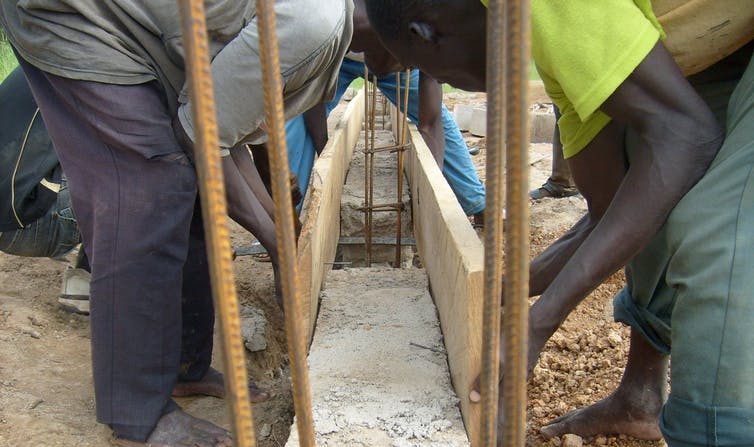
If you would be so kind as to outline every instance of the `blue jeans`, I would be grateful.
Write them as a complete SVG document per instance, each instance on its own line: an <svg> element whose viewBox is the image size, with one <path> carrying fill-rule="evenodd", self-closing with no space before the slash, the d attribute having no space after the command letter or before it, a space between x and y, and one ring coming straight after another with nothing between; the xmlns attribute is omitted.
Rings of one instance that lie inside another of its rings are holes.
<svg viewBox="0 0 754 447"><path fill-rule="evenodd" d="M465 142L458 127L449 111L442 105L442 119L445 137L445 152L443 173L456 196L462 208L467 215L477 214L485 209L486 198L484 187L479 178ZM286 126L290 168L298 177L301 191L305 194L314 160L314 145L306 129L303 118L299 116L289 121ZM328 113L336 107L349 85L356 79L364 76L364 64L345 58L340 70L336 96L327 106ZM409 96L408 118L414 123L419 123L419 71L414 69L411 73ZM392 103L396 105L395 89L397 84L394 73L378 78L377 87Z"/></svg>
<svg viewBox="0 0 754 447"><path fill-rule="evenodd" d="M0 233L0 251L13 255L31 257L46 257L55 258L65 255L80 243L81 238L71 203L70 193L65 178L63 178L56 202L45 215L23 229Z"/></svg>

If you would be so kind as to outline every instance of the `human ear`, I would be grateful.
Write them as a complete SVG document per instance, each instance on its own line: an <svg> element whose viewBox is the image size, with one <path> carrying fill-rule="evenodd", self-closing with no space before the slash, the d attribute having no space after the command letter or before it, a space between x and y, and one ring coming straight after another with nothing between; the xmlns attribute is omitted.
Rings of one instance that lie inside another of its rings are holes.
<svg viewBox="0 0 754 447"><path fill-rule="evenodd" d="M437 39L434 28L426 22L409 22L409 30L420 38L426 42L435 43Z"/></svg>

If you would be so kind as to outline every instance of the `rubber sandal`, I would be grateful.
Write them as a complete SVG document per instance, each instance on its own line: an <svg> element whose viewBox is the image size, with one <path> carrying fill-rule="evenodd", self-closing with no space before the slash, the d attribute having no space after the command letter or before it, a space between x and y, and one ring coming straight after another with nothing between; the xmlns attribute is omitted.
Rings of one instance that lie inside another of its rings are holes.
<svg viewBox="0 0 754 447"><path fill-rule="evenodd" d="M565 187L554 184L548 181L548 182L541 186L540 188L530 191L529 195L532 200L540 200L546 198L562 198L574 196L579 194L579 191L573 187Z"/></svg>

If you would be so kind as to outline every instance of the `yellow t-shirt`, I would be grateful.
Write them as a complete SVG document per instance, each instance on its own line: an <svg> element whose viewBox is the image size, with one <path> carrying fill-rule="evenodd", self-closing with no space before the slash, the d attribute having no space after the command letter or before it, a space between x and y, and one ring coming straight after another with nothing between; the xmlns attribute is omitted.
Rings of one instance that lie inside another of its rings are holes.
<svg viewBox="0 0 754 447"><path fill-rule="evenodd" d="M643 60L662 36L662 28L653 13L650 0L570 0L566 1L532 0L531 8L532 26L532 51L535 64L550 97L560 110L561 117L558 123L566 159L574 156L588 144L609 122L610 118L598 109L604 102L627 78Z"/></svg>
<svg viewBox="0 0 754 447"><path fill-rule="evenodd" d="M560 108L562 115L559 125L566 158L574 156L588 144L611 119L598 109L604 102L634 70L660 38L665 38L663 27L668 35L664 42L685 75L696 73L722 59L754 39L754 0L531 0L532 50L535 64L554 103ZM489 0L480 0L486 7Z"/></svg>

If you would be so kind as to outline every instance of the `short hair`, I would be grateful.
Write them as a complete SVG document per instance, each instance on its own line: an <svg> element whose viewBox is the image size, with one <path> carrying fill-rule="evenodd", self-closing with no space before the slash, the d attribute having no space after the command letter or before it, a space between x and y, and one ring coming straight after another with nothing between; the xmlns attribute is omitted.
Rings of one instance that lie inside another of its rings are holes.
<svg viewBox="0 0 754 447"><path fill-rule="evenodd" d="M365 0L368 17L371 25L381 37L393 39L403 37L400 35L408 29L407 24L408 20L407 16L410 9L415 9L417 3L422 3L421 1L407 0Z"/></svg>

